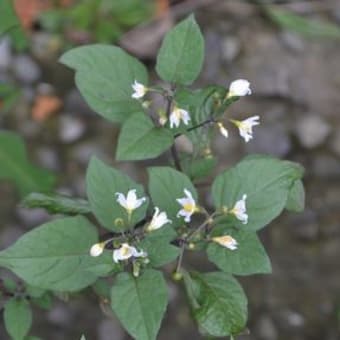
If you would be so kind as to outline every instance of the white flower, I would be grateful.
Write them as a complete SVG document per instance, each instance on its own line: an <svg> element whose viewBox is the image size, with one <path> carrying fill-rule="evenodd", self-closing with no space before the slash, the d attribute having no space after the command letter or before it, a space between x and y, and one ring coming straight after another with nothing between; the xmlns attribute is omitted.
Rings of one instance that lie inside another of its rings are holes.
<svg viewBox="0 0 340 340"><path fill-rule="evenodd" d="M146 257L147 255L147 253L143 251L138 251L135 247L131 246L127 243L123 243L120 248L114 250L113 253L113 260L116 264L117 263L120 261L128 259L132 257L138 258L139 257Z"/></svg>
<svg viewBox="0 0 340 340"><path fill-rule="evenodd" d="M228 94L228 98L237 96L239 97L243 96L250 95L252 92L250 88L250 82L244 79L240 79L233 81L230 85Z"/></svg>
<svg viewBox="0 0 340 340"><path fill-rule="evenodd" d="M218 122L217 124L219 128L221 134L226 138L228 138L228 131L221 122Z"/></svg>
<svg viewBox="0 0 340 340"><path fill-rule="evenodd" d="M235 239L228 235L224 235L226 236L213 237L212 240L222 246L227 248L231 250L236 250L238 245L238 243Z"/></svg>
<svg viewBox="0 0 340 340"><path fill-rule="evenodd" d="M160 211L158 207L155 207L155 212L150 223L147 228L148 231L151 231L156 230L160 228L164 225L168 223L172 223L172 221L168 219L166 212L160 212Z"/></svg>
<svg viewBox="0 0 340 340"><path fill-rule="evenodd" d="M171 113L169 119L170 117L170 128L173 128L174 126L179 127L181 119L185 125L188 125L190 120L191 120L189 113L186 110L175 107L173 111Z"/></svg>
<svg viewBox="0 0 340 340"><path fill-rule="evenodd" d="M176 199L178 203L182 206L183 210L182 208L177 214L177 217L183 216L185 221L186 222L190 222L191 218L191 215L198 211L195 200L194 200L190 191L184 188L184 192L186 196L187 197Z"/></svg>
<svg viewBox="0 0 340 340"><path fill-rule="evenodd" d="M245 193L242 197L242 199L236 202L235 207L234 205L233 209L229 212L235 215L237 219L239 219L243 224L247 224L248 222L248 216L246 212L246 202L247 196Z"/></svg>
<svg viewBox="0 0 340 340"><path fill-rule="evenodd" d="M260 124L259 120L259 116L253 116L249 118L246 118L248 119L242 121L232 120L230 121L232 122L238 127L240 135L244 139L246 143L248 142L253 138L253 134L252 127Z"/></svg>
<svg viewBox="0 0 340 340"><path fill-rule="evenodd" d="M90 254L92 257L96 257L101 255L102 254L105 247L105 242L100 242L102 243L97 243L92 246L90 250Z"/></svg>
<svg viewBox="0 0 340 340"><path fill-rule="evenodd" d="M144 85L136 81L135 79L134 84L132 84L132 89L133 87L134 92L131 97L137 99L141 98L147 93L148 89Z"/></svg>
<svg viewBox="0 0 340 340"><path fill-rule="evenodd" d="M117 198L117 202L126 209L129 214L131 214L133 210L134 210L141 206L144 201L146 201L146 198L144 197L137 199L136 193L136 189L131 189L133 190L129 190L126 197L121 193L116 193Z"/></svg>

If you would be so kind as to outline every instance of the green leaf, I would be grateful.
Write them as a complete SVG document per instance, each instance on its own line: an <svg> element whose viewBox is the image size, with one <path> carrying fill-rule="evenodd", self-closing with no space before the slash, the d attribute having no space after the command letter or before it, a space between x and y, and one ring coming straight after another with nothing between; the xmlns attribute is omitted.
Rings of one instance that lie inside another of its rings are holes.
<svg viewBox="0 0 340 340"><path fill-rule="evenodd" d="M23 340L29 331L31 327L32 323L32 312L29 304L27 300L25 299L12 298L5 304L4 311L4 321L6 330L13 340Z"/></svg>
<svg viewBox="0 0 340 340"><path fill-rule="evenodd" d="M199 27L196 22L193 15L192 15L174 27L165 37L158 54L157 59L156 70L158 74L163 80L182 85L190 85L198 76L202 67L204 56L204 40Z"/></svg>
<svg viewBox="0 0 340 340"><path fill-rule="evenodd" d="M98 275L93 272L94 268L108 262L108 257L104 255L94 258L89 255L89 251L92 245L98 242L97 232L93 225L81 216L60 219L49 222L25 234L13 245L0 253L0 265L6 267L11 270L30 285L51 290L62 291L77 291L93 283L97 279ZM112 263L113 268L116 266Z"/></svg>
<svg viewBox="0 0 340 340"><path fill-rule="evenodd" d="M32 298L32 302L41 308L46 310L50 310L52 308L53 304L53 300L52 295L48 292L46 292L46 293L39 297Z"/></svg>
<svg viewBox="0 0 340 340"><path fill-rule="evenodd" d="M209 176L217 165L217 161L216 157L214 157L208 156L210 157L206 157L193 160L189 159L188 160L187 162L183 162L185 166L185 171L193 181L194 181L203 177L203 178Z"/></svg>
<svg viewBox="0 0 340 340"><path fill-rule="evenodd" d="M5 279L1 279L0 282L7 291L14 294L17 289L17 284L13 279L9 278L3 278Z"/></svg>
<svg viewBox="0 0 340 340"><path fill-rule="evenodd" d="M185 197L184 190L185 189L189 190L197 203L197 193L195 188L188 177L182 173L169 167L152 167L148 168L149 178L149 192L153 202L154 206L159 207L161 211L166 211L167 215L172 222L172 227L177 227L183 225L184 221L182 217L177 218L177 212L181 209L181 205L175 200L179 198Z"/></svg>
<svg viewBox="0 0 340 340"><path fill-rule="evenodd" d="M271 19L278 25L283 28L293 31L308 37L314 38L340 38L340 27L330 22L323 21L306 18L302 17L304 16L297 15L289 11L269 6L265 6L266 12Z"/></svg>
<svg viewBox="0 0 340 340"><path fill-rule="evenodd" d="M239 334L245 327L247 320L247 300L242 288L233 277L225 273L219 272L215 272L204 274L196 273L185 274L184 279L185 285L194 317L200 328L200 330L203 334L215 337L222 337Z"/></svg>
<svg viewBox="0 0 340 340"><path fill-rule="evenodd" d="M161 273L157 271L149 269L144 272L141 276L136 278L127 273L122 273L117 276L116 280L111 292L111 306L118 318L131 336L138 340L152 340L156 339L157 333L160 327L161 322L167 306L168 295L166 283Z"/></svg>
<svg viewBox="0 0 340 340"><path fill-rule="evenodd" d="M0 39L2 35L8 33L11 38L16 49L20 50L26 47L27 43L25 35L23 30L13 8L12 1L8 0L0 0L0 12L1 16L0 25Z"/></svg>
<svg viewBox="0 0 340 340"><path fill-rule="evenodd" d="M160 229L151 232L143 239L139 245L140 248L147 252L149 261L151 265L155 267L159 267L164 265L173 261L178 257L179 253L179 248L169 243L176 238L177 234L168 224Z"/></svg>
<svg viewBox="0 0 340 340"><path fill-rule="evenodd" d="M27 158L24 142L19 136L13 133L5 131L0 131L0 161L1 165L0 170L0 179L11 180L16 184L22 196L23 196L33 191L49 191L53 186L56 178L49 172L43 169L38 168L30 163Z"/></svg>
<svg viewBox="0 0 340 340"><path fill-rule="evenodd" d="M238 243L238 248L234 250L231 250L220 245L212 241L208 246L207 253L209 260L215 264L218 268L227 273L238 275L247 275L259 273L271 273L271 264L266 252L257 236L255 232L230 228L226 228L225 226L216 226L213 230L212 237L218 236L229 235L235 239Z"/></svg>
<svg viewBox="0 0 340 340"><path fill-rule="evenodd" d="M132 85L135 80L147 86L148 78L146 68L136 59L132 57L118 47L97 44L74 48L67 52L61 57L60 62L76 70L75 80L78 88L91 108L107 119L114 122L124 122L131 114L143 111L141 103L131 97L133 92Z"/></svg>
<svg viewBox="0 0 340 340"><path fill-rule="evenodd" d="M117 201L116 193L122 193L126 196L129 190L133 189L137 189L137 197L140 198L145 196L143 186L136 183L131 179L117 170L108 166L97 158L93 157L90 162L86 175L87 193L92 210L99 222L107 229L115 231L122 231L134 225L145 217L146 212L148 205L147 201L143 203L140 207L133 211L130 220L127 212ZM118 224L117 220L122 220Z"/></svg>
<svg viewBox="0 0 340 340"><path fill-rule="evenodd" d="M125 123L122 128L119 138L116 154L116 159L121 161L126 160L138 160L149 159L157 157L168 149L174 141L172 133L168 129L161 127L156 127L150 118L143 113L135 113Z"/></svg>
<svg viewBox="0 0 340 340"><path fill-rule="evenodd" d="M235 226L249 230L258 230L266 225L279 215L285 206L290 189L294 181L302 177L303 173L302 167L292 162L282 161L269 156L265 156L255 155L256 156L247 157L231 169L220 174L215 180L212 187L212 194L215 206L218 210L225 206L229 209L233 208L236 202L242 198L242 195L247 194L246 207L249 218L246 226L231 215L227 217L233 220Z"/></svg>
<svg viewBox="0 0 340 340"><path fill-rule="evenodd" d="M302 212L304 210L305 206L305 193L303 184L301 180L296 180L293 184L289 192L285 208L290 211L298 212Z"/></svg>
<svg viewBox="0 0 340 340"><path fill-rule="evenodd" d="M87 200L81 199L69 198L69 197L57 194L55 195L50 195L39 193L31 193L23 200L22 205L27 208L43 208L51 214L63 214L67 215L84 214L90 213L91 209L89 204Z"/></svg>

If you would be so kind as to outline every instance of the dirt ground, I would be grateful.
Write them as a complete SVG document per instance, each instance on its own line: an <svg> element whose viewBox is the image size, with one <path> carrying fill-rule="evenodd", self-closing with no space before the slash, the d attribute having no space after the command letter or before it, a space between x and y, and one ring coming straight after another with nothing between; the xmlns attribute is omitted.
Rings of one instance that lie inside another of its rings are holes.
<svg viewBox="0 0 340 340"><path fill-rule="evenodd" d="M260 114L261 124L255 131L254 140L246 145L233 130L229 139L217 135L213 151L220 157L216 174L227 166L231 166L248 153L265 153L302 163L305 167L306 208L303 213L296 214L287 212L260 233L272 261L273 271L271 275L259 275L240 279L249 298L249 335L239 336L238 340L340 340L340 108L340 40L313 39L279 29L271 23L258 6L238 1L221 1L197 10L197 19L202 28L206 41L206 60L204 70L196 85L220 84L226 86L234 79L245 78L251 82L254 95L245 98L233 105L228 114L238 118ZM142 162L135 165L113 162L117 128L96 115L87 107L74 86L72 73L57 62L58 53L46 50L42 56L40 49L41 33L36 32L31 52L12 56L10 66L0 68L0 80L15 79L19 82L24 94L11 114L1 120L2 127L19 132L28 143L29 154L37 163L54 171L59 175L58 191L85 197L84 175L89 158L94 154L122 169L137 180L146 181L145 167L151 162ZM94 294L89 291L86 295L72 296L70 305L58 299L50 312L36 308L32 333L48 340L78 340L83 332L89 340L129 340L115 318L102 313ZM49 219L43 210L28 210L18 206L18 197L12 185L1 183L0 188L0 250L12 243L23 233ZM181 287L169 281L171 301L158 340L202 339L191 320ZM35 93L47 90L63 98L62 110L43 122L33 120L31 116L32 103ZM340 2L326 1L300 1L300 10L317 18L326 18L340 24ZM142 39L135 48L151 68L154 64L154 55L144 56ZM197 264L207 270L214 268L200 258L191 258L189 264ZM7 339L3 327L0 322L0 339ZM187 144L183 141L178 147L187 148ZM151 29L144 34L153 34Z"/></svg>

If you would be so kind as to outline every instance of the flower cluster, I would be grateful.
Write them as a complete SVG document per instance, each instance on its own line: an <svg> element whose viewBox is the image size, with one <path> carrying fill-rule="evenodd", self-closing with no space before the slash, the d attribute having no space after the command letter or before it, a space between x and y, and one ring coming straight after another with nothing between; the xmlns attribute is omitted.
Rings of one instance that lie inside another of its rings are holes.
<svg viewBox="0 0 340 340"><path fill-rule="evenodd" d="M239 130L239 134L245 141L247 144L253 137L253 127L260 124L259 120L259 116L252 116L242 121L231 119L230 120ZM232 82L229 87L228 93L226 98L235 98L253 94L250 87L250 82L244 79L239 79ZM178 128L182 120L184 125L188 125L191 119L190 115L188 111L178 107L175 105L169 116L169 123L171 129L175 127ZM132 84L133 91L134 91L131 97L137 99L143 98L149 89L147 87L135 80L134 84ZM217 125L221 134L227 139L229 135L228 131L222 123L223 122L217 122ZM167 118L162 115L159 120L161 125L165 125Z"/></svg>
<svg viewBox="0 0 340 340"><path fill-rule="evenodd" d="M189 223L193 214L201 211L192 194L188 189L184 188L185 197L175 199L181 207L177 214L177 218L184 217L185 222ZM145 258L149 255L143 250L139 250L124 240L113 252L113 261L116 263L130 259ZM127 212L129 216L146 201L146 197L137 198L137 189L130 189L125 196L123 193L116 192L116 200ZM159 208L155 206L155 210L151 220L145 227L145 232L151 232L161 228L165 225L173 222L168 217L166 212L161 212ZM237 201L232 209L224 208L224 212L233 215L244 224L248 224L248 216L246 212L246 202L247 196L245 193L241 199ZM229 235L223 235L225 236L213 237L212 241L231 250L237 250L238 242ZM106 245L114 239L110 239L106 241L94 244L90 250L90 256L95 257L100 256L103 252Z"/></svg>

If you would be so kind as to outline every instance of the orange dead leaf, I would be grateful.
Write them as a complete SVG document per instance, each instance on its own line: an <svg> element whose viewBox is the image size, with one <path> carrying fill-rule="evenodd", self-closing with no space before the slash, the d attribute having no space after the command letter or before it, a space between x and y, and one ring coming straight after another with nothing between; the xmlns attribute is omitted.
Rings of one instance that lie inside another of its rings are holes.
<svg viewBox="0 0 340 340"><path fill-rule="evenodd" d="M30 31L35 21L39 16L43 12L49 9L59 7L67 7L73 4L75 2L72 0L61 0L57 1L49 0L14 0L14 7L17 14L22 25L26 31Z"/></svg>
<svg viewBox="0 0 340 340"><path fill-rule="evenodd" d="M35 99L35 101L32 110L32 118L37 121L43 121L47 119L57 111L61 108L62 104L61 100L57 97L53 95L38 95Z"/></svg>
<svg viewBox="0 0 340 340"><path fill-rule="evenodd" d="M157 0L156 3L156 17L161 17L167 13L169 9L169 0Z"/></svg>

